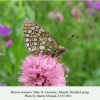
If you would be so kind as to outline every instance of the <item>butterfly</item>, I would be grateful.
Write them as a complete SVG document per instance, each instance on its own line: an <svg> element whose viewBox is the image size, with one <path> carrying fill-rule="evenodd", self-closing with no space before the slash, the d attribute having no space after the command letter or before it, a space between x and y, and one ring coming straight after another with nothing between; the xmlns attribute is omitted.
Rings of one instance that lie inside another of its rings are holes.
<svg viewBox="0 0 100 100"><path fill-rule="evenodd" d="M53 57L58 57L62 55L62 54L66 52L66 48L63 47L59 45L59 44L54 37L41 26L35 22L30 20L26 20L24 24L24 30L23 28L24 32L25 42L27 48L30 54L31 53L34 55L38 55L40 52L46 55L51 55Z"/></svg>

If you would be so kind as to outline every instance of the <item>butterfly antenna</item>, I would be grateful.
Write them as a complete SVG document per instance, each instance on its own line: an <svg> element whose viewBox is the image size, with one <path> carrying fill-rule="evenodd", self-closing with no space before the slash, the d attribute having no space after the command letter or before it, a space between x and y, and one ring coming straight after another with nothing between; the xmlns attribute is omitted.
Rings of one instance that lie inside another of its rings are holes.
<svg viewBox="0 0 100 100"><path fill-rule="evenodd" d="M75 36L73 35L72 35L64 47L67 47L70 43L71 39Z"/></svg>

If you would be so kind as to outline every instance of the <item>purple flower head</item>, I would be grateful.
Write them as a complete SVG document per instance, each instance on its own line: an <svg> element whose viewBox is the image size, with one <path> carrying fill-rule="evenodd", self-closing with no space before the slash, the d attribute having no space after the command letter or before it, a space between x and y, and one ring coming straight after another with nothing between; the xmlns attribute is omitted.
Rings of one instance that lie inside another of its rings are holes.
<svg viewBox="0 0 100 100"><path fill-rule="evenodd" d="M92 0L87 0L87 4L88 6L92 6L93 4Z"/></svg>
<svg viewBox="0 0 100 100"><path fill-rule="evenodd" d="M90 15L93 15L95 12L95 10L91 10L89 11Z"/></svg>
<svg viewBox="0 0 100 100"><path fill-rule="evenodd" d="M100 1L99 1L95 3L94 2L93 6L95 9L100 10Z"/></svg>
<svg viewBox="0 0 100 100"><path fill-rule="evenodd" d="M13 42L12 40L8 40L6 43L7 48L8 47L12 46Z"/></svg>
<svg viewBox="0 0 100 100"><path fill-rule="evenodd" d="M7 84L0 84L0 86L7 86Z"/></svg>
<svg viewBox="0 0 100 100"><path fill-rule="evenodd" d="M12 31L8 26L4 26L0 25L0 36L5 37L11 34L12 32Z"/></svg>
<svg viewBox="0 0 100 100"><path fill-rule="evenodd" d="M62 64L61 64L55 59L50 56L47 56L40 53L37 57L33 56L34 55L30 55L26 58L27 59L23 61L22 70L21 76L19 77L19 81L25 85L26 86L66 86L66 81L64 75L64 71L62 67Z"/></svg>
<svg viewBox="0 0 100 100"><path fill-rule="evenodd" d="M87 5L93 7L98 10L100 10L100 0L96 2L94 2L91 0L87 0Z"/></svg>

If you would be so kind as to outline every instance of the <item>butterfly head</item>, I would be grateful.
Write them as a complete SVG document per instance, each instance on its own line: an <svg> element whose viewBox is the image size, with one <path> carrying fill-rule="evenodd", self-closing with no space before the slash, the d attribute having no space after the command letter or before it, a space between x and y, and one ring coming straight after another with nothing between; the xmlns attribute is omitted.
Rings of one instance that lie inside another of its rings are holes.
<svg viewBox="0 0 100 100"><path fill-rule="evenodd" d="M66 48L61 46L60 45L60 49L58 53L58 56L64 54L66 52Z"/></svg>
<svg viewBox="0 0 100 100"><path fill-rule="evenodd" d="M65 54L64 53L66 52L66 48L65 47L61 47L61 53Z"/></svg>

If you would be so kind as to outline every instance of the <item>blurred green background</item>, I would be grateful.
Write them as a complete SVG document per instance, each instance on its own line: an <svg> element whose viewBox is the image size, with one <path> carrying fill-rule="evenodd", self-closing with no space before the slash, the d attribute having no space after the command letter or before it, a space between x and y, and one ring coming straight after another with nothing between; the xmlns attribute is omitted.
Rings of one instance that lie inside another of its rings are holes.
<svg viewBox="0 0 100 100"><path fill-rule="evenodd" d="M72 35L73 34L74 36L67 48L67 52L63 55L62 63L69 68L70 72L68 70L68 77L66 80L68 81L68 85L71 86L100 86L100 34L100 10L98 10L92 7L88 6L87 5L86 1L0 1L0 25L5 25L9 26L10 29L13 30L12 34L6 37L4 37L0 36L0 84L6 84L9 86L17 86L21 83L18 82L19 72L20 74L21 59L25 59L28 54L28 50L26 48L24 39L23 28L24 22L27 18L28 19L32 20L38 23L42 26L53 35L60 44L62 46L64 46L68 41ZM5 44L7 39L11 39L13 41L13 45L9 47L5 47ZM78 39L76 38L79 37Z"/></svg>

